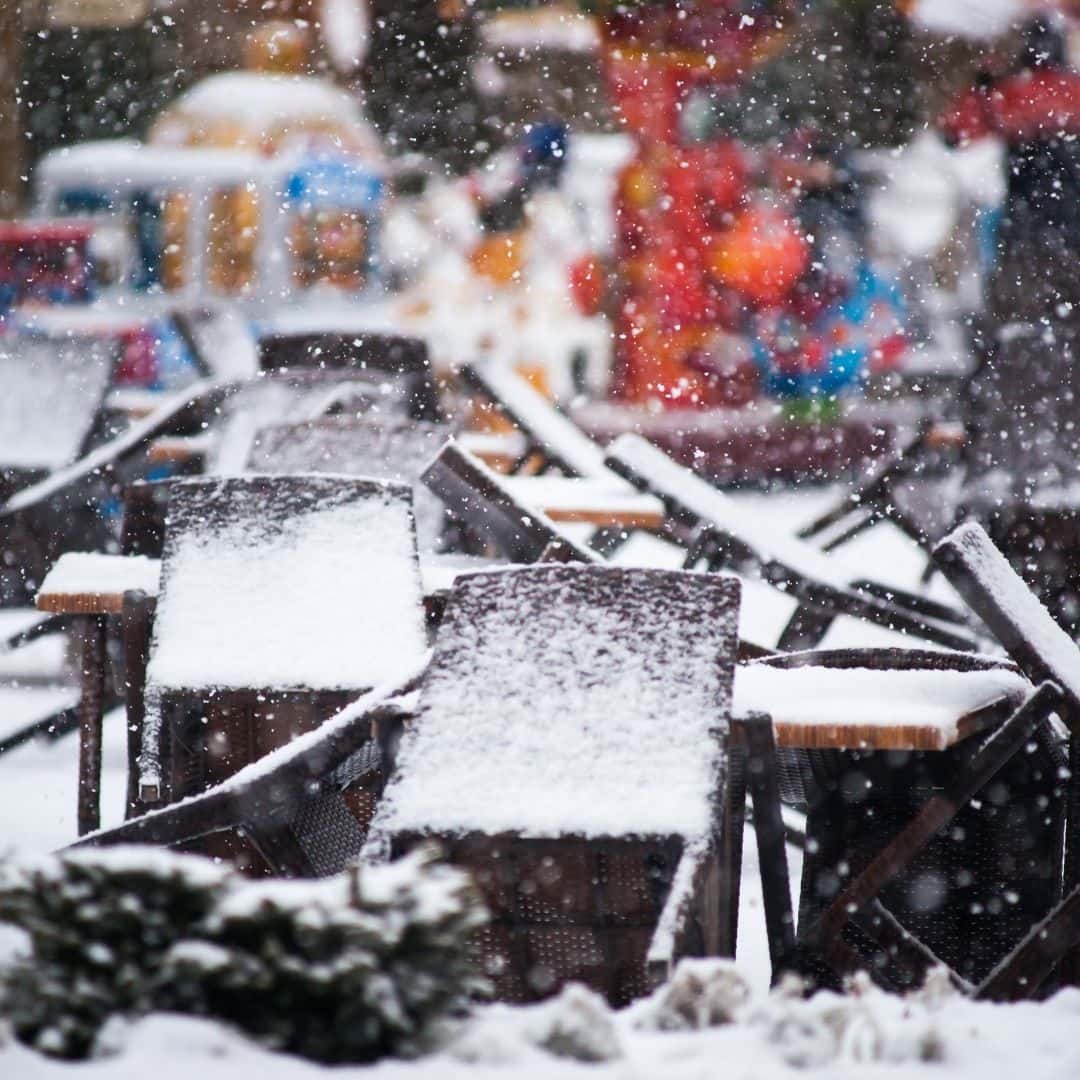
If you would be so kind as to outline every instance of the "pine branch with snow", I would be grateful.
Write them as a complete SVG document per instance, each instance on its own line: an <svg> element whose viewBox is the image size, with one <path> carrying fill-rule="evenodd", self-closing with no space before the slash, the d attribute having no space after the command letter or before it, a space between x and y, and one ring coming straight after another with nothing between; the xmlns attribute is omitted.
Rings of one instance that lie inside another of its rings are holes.
<svg viewBox="0 0 1080 1080"><path fill-rule="evenodd" d="M447 1018L462 1013L484 984L471 967L470 936L487 918L466 874L438 862L432 850L425 848L392 865L352 869L320 881L249 881L202 858L137 847L71 852L29 863L10 863L0 880L0 920L21 928L29 937L29 953L0 973L0 1018L8 1017L18 1037L46 1054L81 1059L92 1052L100 1029L112 1018L130 1019L163 1010L199 1015L233 1024L269 1047L329 1062L367 1062L389 1054L412 1055L433 1042Z"/></svg>

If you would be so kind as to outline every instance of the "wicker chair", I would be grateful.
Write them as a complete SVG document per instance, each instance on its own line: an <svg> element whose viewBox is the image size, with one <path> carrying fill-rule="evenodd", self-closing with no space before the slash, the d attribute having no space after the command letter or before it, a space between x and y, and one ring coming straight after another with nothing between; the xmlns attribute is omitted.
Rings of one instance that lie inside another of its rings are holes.
<svg viewBox="0 0 1080 1080"><path fill-rule="evenodd" d="M731 678L735 659L738 583L728 577L593 566L556 565L474 575L458 580L421 688L419 714L404 732L393 776L373 821L368 853L394 857L427 838L436 838L451 858L472 871L492 910L492 921L475 945L504 1000L521 1001L547 996L570 978L586 982L620 1005L645 992L683 955L733 955L737 923L742 814L745 791L741 770L729 762Z"/></svg>

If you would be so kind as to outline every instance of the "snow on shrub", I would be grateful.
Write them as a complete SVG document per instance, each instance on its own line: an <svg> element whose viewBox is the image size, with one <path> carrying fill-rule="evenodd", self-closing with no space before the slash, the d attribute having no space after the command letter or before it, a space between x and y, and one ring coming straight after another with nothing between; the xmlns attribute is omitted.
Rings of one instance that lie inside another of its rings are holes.
<svg viewBox="0 0 1080 1080"><path fill-rule="evenodd" d="M463 1008L480 983L468 963L468 936L485 918L467 877L422 850L388 867L350 869L337 877L314 882L251 882L204 859L143 848L74 851L36 862L9 864L0 883L0 919L21 927L29 936L30 952L3 971L2 1004L20 1038L49 1054L74 1058L87 1056L101 1027L112 1017L136 1017L158 1009L185 1012L231 1022L271 1047L326 1061L369 1061L386 1054L417 1052L446 1018Z"/></svg>
<svg viewBox="0 0 1080 1080"><path fill-rule="evenodd" d="M568 984L556 997L525 1007L496 1004L480 1009L450 1048L452 1056L462 1061L492 1065L519 1063L524 1058L548 1055L588 1063L598 1063L622 1057L624 1052L616 1027L615 1015L603 997L580 984Z"/></svg>
<svg viewBox="0 0 1080 1080"><path fill-rule="evenodd" d="M113 1014L142 1014L154 1007L160 965L165 952L207 916L230 875L207 860L180 857L149 848L74 851L60 856L5 864L0 880L0 921L16 925L28 935L31 955L13 960L2 973L2 1005L20 1039L51 1055L76 1058L87 1055L100 1026Z"/></svg>
<svg viewBox="0 0 1080 1080"><path fill-rule="evenodd" d="M266 881L228 890L201 926L198 939L179 942L166 955L163 971L164 1001L168 1008L230 1021L269 1046L326 1062L363 1062L394 1053L417 1053L430 1041L435 1021L464 1011L471 996L483 986L471 966L466 938L484 919L465 875L421 851L387 867L350 868L343 874L319 881Z"/></svg>
<svg viewBox="0 0 1080 1080"><path fill-rule="evenodd" d="M941 1061L945 1045L934 1014L949 995L942 992L939 978L932 972L926 990L901 997L877 989L864 972L851 978L843 994L823 990L806 999L802 980L788 976L747 1019L764 1030L767 1042L788 1065L812 1069L829 1064L851 1064L921 1062Z"/></svg>
<svg viewBox="0 0 1080 1080"><path fill-rule="evenodd" d="M750 987L731 961L717 958L685 958L679 962L670 980L634 1008L634 1023L638 1028L666 1031L699 1030L731 1023L750 999Z"/></svg>

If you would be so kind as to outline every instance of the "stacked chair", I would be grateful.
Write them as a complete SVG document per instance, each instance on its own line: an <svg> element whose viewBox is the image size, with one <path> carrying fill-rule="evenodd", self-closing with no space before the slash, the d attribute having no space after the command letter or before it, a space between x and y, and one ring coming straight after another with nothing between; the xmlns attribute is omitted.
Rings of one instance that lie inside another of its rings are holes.
<svg viewBox="0 0 1080 1080"><path fill-rule="evenodd" d="M375 380L371 351L343 367L347 341L268 345L257 387L233 393L218 434L231 428L228 468L204 449L200 476L130 489L121 565L161 568L143 589L87 590L114 617L126 660L123 684L130 731L128 820L108 830L88 828L79 844L154 843L230 857L252 873L319 877L355 858L381 861L433 841L474 876L493 916L474 944L502 999L533 1001L577 979L621 1005L650 990L681 957L735 955L745 806L751 798L774 977L794 970L816 986L837 986L859 968L896 991L912 988L941 963L964 992L999 999L1041 995L1072 980L1080 934L1077 744L1070 736L1080 709L1080 655L974 525L950 534L933 555L954 591L929 597L865 575L842 552L765 528L740 505L632 435L601 449L520 380L496 369L469 368L465 384L517 424L524 447L512 476L493 470L444 419L399 408L411 399L384 387L416 378L416 354L406 350ZM803 874L793 906L785 853L794 808L805 814ZM617 498L659 509L649 525L618 524ZM263 408L255 398L292 380L287 409ZM300 355L322 369L282 374L280 358ZM577 499L591 509L574 523L558 516Z"/></svg>

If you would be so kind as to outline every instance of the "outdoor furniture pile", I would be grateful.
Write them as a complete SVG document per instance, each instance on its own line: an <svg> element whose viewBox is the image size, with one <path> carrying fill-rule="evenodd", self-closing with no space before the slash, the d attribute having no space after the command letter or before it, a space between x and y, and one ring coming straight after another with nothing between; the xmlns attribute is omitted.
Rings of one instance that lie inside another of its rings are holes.
<svg viewBox="0 0 1080 1080"><path fill-rule="evenodd" d="M600 449L517 376L474 367L465 378L516 422L523 450L511 475L454 424L398 410L393 378L326 364L323 371L267 373L220 399L234 450L220 473L208 448L199 465L207 474L129 486L120 556L67 553L38 590L38 608L64 621L81 643L79 844L153 843L230 858L251 874L329 875L353 859L385 860L431 840L472 873L493 915L475 950L504 1000L543 998L571 979L585 982L620 1005L650 990L682 956L735 955L745 810L750 795L774 978L795 971L816 986L835 986L861 968L887 989L909 990L941 963L964 992L996 999L1040 996L1075 980L1080 932L1080 752L1080 653L975 524L946 535L932 555L951 588L918 593L863 570L847 550L784 534L633 435ZM100 733L110 688L125 701L129 744L126 821L100 829ZM806 849L794 906L785 855L798 810ZM122 644L119 674L110 675L109 634ZM577 499L587 512L559 517ZM280 390L287 407L263 407Z"/></svg>

